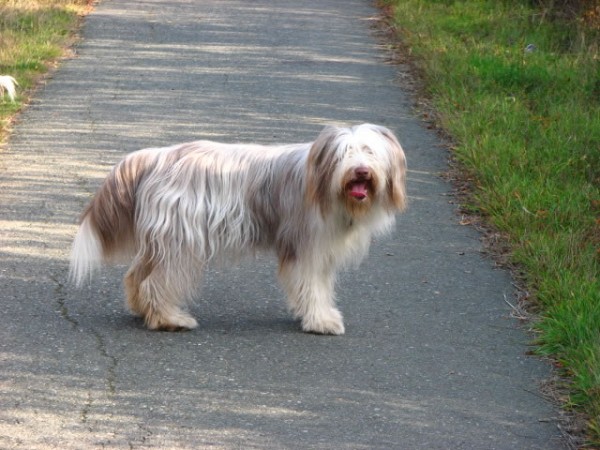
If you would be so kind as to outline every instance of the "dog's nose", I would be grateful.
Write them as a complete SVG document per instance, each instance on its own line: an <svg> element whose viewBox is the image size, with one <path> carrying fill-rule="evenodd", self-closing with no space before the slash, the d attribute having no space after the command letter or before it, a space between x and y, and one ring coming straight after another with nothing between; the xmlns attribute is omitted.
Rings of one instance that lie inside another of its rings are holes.
<svg viewBox="0 0 600 450"><path fill-rule="evenodd" d="M370 170L368 167L364 166L360 166L354 169L354 170L356 177L361 178L368 178L370 175Z"/></svg>

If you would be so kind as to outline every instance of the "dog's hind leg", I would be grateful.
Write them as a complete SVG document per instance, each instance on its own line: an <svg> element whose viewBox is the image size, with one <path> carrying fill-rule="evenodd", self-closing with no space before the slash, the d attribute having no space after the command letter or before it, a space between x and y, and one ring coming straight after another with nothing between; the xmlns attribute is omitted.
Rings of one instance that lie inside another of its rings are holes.
<svg viewBox="0 0 600 450"><path fill-rule="evenodd" d="M169 276L162 267L153 266L149 263L144 263L136 259L125 276L124 281L127 297L127 303L132 312L143 317L146 325L150 330L173 331L187 330L197 327L197 322L191 315L184 311L181 307L190 291L189 280L179 274L175 276Z"/></svg>
<svg viewBox="0 0 600 450"><path fill-rule="evenodd" d="M290 309L296 319L301 319L302 331L323 334L342 335L345 331L342 314L335 306L334 292L335 274L331 268L324 268L317 265L304 263L297 261L288 261L280 263L279 277L287 294Z"/></svg>

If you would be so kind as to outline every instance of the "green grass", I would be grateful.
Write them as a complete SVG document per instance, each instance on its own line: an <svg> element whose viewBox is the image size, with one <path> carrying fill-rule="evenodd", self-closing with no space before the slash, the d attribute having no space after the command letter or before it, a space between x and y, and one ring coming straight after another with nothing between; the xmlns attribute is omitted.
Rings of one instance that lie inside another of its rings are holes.
<svg viewBox="0 0 600 450"><path fill-rule="evenodd" d="M469 207L480 214L493 226L508 236L512 262L520 268L540 319L536 321L538 353L554 358L566 376L570 397L567 405L589 416L588 438L590 445L600 445L600 183L600 76L597 44L599 36L597 25L585 26L579 18L550 20L543 10L530 6L536 2L477 0L385 0L384 5L393 7L395 24L403 44L407 46L424 78L426 91L439 115L441 124L457 143L454 154L466 174L475 180ZM528 44L535 44L533 52L524 51Z"/></svg>
<svg viewBox="0 0 600 450"><path fill-rule="evenodd" d="M63 55L64 49L72 40L81 16L88 8L88 0L0 0L0 75L11 75L18 81L19 85L17 98L15 103L10 102L6 96L0 99L0 142L6 137L8 128L12 119L27 99L28 94L43 74L47 72L55 61Z"/></svg>

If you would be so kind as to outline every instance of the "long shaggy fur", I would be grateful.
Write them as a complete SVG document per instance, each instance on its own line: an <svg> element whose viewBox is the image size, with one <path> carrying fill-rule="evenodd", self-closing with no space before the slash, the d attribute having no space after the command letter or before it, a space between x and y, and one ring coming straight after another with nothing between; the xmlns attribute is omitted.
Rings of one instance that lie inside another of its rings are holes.
<svg viewBox="0 0 600 450"><path fill-rule="evenodd" d="M389 231L394 223L394 214L405 208L405 157L397 138L386 128L368 123L351 128L326 127L313 143L278 146L243 145L200 141L164 148L146 149L130 154L114 167L85 211L73 245L70 272L71 279L79 286L103 263L125 258L133 260L124 278L128 305L133 312L142 316L150 329L173 330L194 328L198 323L185 310L186 303L193 295L204 268L215 259L230 259L259 249L273 249L279 261L279 278L287 294L290 310L300 320L304 331L327 334L344 334L342 315L335 305L334 287L336 271L349 264L358 264L367 252L372 236Z"/></svg>

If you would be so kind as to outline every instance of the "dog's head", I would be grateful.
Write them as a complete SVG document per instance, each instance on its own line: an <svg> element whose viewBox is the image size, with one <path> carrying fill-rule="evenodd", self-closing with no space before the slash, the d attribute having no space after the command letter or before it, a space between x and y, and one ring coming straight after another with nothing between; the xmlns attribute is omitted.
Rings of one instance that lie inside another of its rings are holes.
<svg viewBox="0 0 600 450"><path fill-rule="evenodd" d="M406 162L404 153L397 139L391 131L384 127L370 124L363 124L350 128L326 127L311 146L308 159L307 199L311 202L318 205L323 215L327 214L333 206L333 202L337 201L341 203L352 217L359 217L366 214L376 205L391 211L404 209L406 204L405 178L406 174Z"/></svg>

